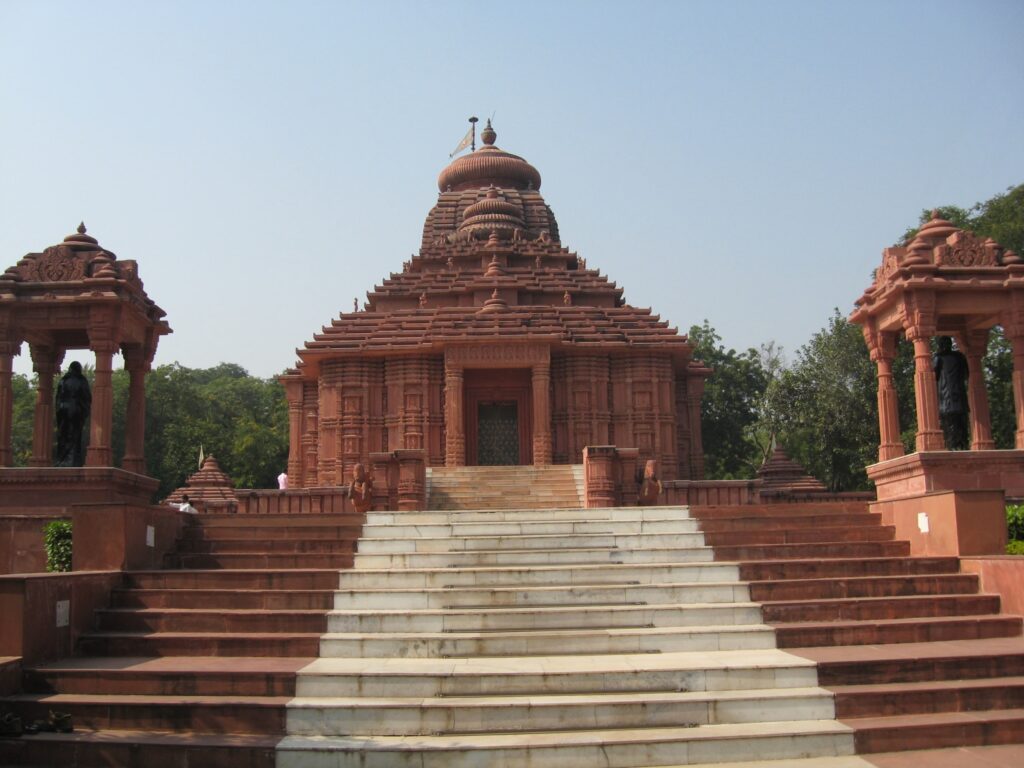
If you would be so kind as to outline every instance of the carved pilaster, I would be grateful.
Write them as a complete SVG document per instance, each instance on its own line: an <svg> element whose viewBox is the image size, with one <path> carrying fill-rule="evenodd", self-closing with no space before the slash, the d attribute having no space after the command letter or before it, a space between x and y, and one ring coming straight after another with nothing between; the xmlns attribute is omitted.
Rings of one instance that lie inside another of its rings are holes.
<svg viewBox="0 0 1024 768"><path fill-rule="evenodd" d="M533 416L533 449L534 465L543 466L551 464L552 456L551 413L550 390L550 362L534 364L532 368Z"/></svg>
<svg viewBox="0 0 1024 768"><path fill-rule="evenodd" d="M446 440L445 463L448 467L465 466L464 384L464 369L460 366L446 361L445 372L445 424Z"/></svg>
<svg viewBox="0 0 1024 768"><path fill-rule="evenodd" d="M298 488L305 487L304 483L302 441L302 395L303 383L301 379L295 378L284 382L285 394L288 405L289 427L289 451L287 463L287 471L290 488Z"/></svg>
<svg viewBox="0 0 1024 768"><path fill-rule="evenodd" d="M915 370L915 400L917 411L918 430L916 440L917 452L946 449L939 418L937 386L934 376L930 341L936 329L935 298L933 293L925 291L915 291L904 296L904 310L906 337L914 344Z"/></svg>
<svg viewBox="0 0 1024 768"><path fill-rule="evenodd" d="M151 369L152 358L155 351L155 342L142 346L126 346L123 353L125 362L125 367L129 375L129 389L125 428L125 451L122 463L123 469L140 474L146 474L145 454L144 456L146 400L145 393L145 377Z"/></svg>

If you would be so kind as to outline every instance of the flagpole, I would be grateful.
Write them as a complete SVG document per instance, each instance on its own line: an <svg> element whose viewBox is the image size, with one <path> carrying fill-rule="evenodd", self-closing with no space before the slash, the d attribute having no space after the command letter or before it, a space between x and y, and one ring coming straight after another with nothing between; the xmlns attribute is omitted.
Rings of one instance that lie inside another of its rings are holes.
<svg viewBox="0 0 1024 768"><path fill-rule="evenodd" d="M471 151L475 151L475 126L479 119L475 116L472 116L468 119L471 124L472 137L471 144Z"/></svg>

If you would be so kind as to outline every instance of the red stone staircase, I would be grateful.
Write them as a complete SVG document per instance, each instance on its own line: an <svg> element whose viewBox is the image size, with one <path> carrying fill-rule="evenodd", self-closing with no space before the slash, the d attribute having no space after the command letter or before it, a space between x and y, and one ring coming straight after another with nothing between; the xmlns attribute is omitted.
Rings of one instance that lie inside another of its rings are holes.
<svg viewBox="0 0 1024 768"><path fill-rule="evenodd" d="M275 746L285 729L285 705L295 694L295 672L316 657L338 580L337 570L350 567L363 520L355 514L265 515L198 515L185 530L175 552L166 558L167 570L126 573L108 608L97 612L95 631L81 637L78 656L25 669L25 693L4 703L20 712L25 722L45 718L50 710L71 712L76 729L73 734L44 734L0 741L0 764L82 766L104 765L273 767Z"/></svg>
<svg viewBox="0 0 1024 768"><path fill-rule="evenodd" d="M977 575L961 573L957 557L909 557L909 544L894 539L894 531L859 504L780 505L693 508L709 543L716 547L716 560L739 560L741 578L750 582L751 599L762 603L764 620L775 627L779 647L819 663L819 683L836 694L837 718L854 729L858 754L943 747L1024 743L1024 640L1021 617L1001 615L999 596L980 594Z"/></svg>

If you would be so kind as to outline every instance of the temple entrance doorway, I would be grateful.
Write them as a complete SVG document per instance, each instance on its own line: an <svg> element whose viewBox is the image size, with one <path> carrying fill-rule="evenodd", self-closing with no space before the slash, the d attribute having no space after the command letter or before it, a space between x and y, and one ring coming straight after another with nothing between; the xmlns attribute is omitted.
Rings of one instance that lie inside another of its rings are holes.
<svg viewBox="0 0 1024 768"><path fill-rule="evenodd" d="M465 375L465 387L466 461L468 465L523 465L532 463L532 404L531 373L529 369L489 369L485 370L466 370Z"/></svg>

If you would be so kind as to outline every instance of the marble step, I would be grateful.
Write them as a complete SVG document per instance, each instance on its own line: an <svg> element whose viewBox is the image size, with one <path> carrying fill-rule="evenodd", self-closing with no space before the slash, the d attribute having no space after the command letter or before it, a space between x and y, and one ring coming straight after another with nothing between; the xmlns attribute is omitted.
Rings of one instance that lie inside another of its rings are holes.
<svg viewBox="0 0 1024 768"><path fill-rule="evenodd" d="M853 753L853 741L849 728L831 719L712 725L690 728L605 729L549 733L487 734L445 736L339 737L288 736L278 744L278 768L464 768L499 765L505 768L635 768L676 763L802 757L808 754L841 755Z"/></svg>
<svg viewBox="0 0 1024 768"><path fill-rule="evenodd" d="M681 583L721 583L738 581L739 568L735 563L700 562L648 563L621 564L609 569L608 564L538 564L523 566L480 566L450 567L447 562L431 568L383 569L364 566L357 570L339 571L335 577L335 586L343 590L367 588L426 589L550 586L569 586L631 582L641 584L670 582Z"/></svg>
<svg viewBox="0 0 1024 768"><path fill-rule="evenodd" d="M459 607L476 607L484 611L490 607L511 606L573 605L579 606L615 603L624 604L650 604L662 602L695 603L749 602L749 591L745 585L734 583L657 583L651 584L614 583L571 586L517 586L481 588L446 588L370 589L335 591L333 607L338 610L351 608L416 609Z"/></svg>
<svg viewBox="0 0 1024 768"><path fill-rule="evenodd" d="M689 653L627 654L603 656L574 656L428 659L408 658L319 658L299 672L295 695L309 697L329 696L420 697L481 695L541 695L604 692L741 690L752 688L804 688L817 686L817 675L813 662L773 649Z"/></svg>
<svg viewBox="0 0 1024 768"><path fill-rule="evenodd" d="M327 633L320 638L320 657L437 658L578 655L601 654L639 654L720 651L775 648L775 631L763 624L718 626L680 626L644 628L605 628L500 632L461 631L428 633Z"/></svg>
<svg viewBox="0 0 1024 768"><path fill-rule="evenodd" d="M606 533L481 535L473 536L440 537L416 536L410 537L368 538L360 539L358 546L359 554L421 553L581 549L592 549L603 548L627 550L640 550L654 548L692 548L705 546L704 534L698 533Z"/></svg>
<svg viewBox="0 0 1024 768"><path fill-rule="evenodd" d="M636 550L600 548L571 548L516 550L483 550L464 552L424 553L394 553L388 554L356 553L354 560L354 569L373 568L431 568L489 566L518 566L556 564L604 564L631 563L711 562L715 552L709 547L681 547Z"/></svg>
<svg viewBox="0 0 1024 768"><path fill-rule="evenodd" d="M437 632L460 631L508 631L541 629L628 628L755 624L761 623L760 606L752 603L723 603L719 604L610 605L600 606L515 607L494 607L486 610L457 608L432 610L362 610L332 611L327 614L327 632Z"/></svg>
<svg viewBox="0 0 1024 768"><path fill-rule="evenodd" d="M786 720L830 720L834 714L831 694L819 687L770 690L563 695L542 697L526 696L436 698L427 699L358 697L344 698L297 698L288 703L287 732L297 735L367 735L400 736L530 732L573 730L673 727Z"/></svg>
<svg viewBox="0 0 1024 768"><path fill-rule="evenodd" d="M496 510L407 511L383 511L367 513L366 525L399 524L457 524L475 522L548 522L564 520L583 521L634 521L676 519L691 519L686 507L672 506L668 507L605 507L584 509L576 508L554 508L542 510L508 508Z"/></svg>
<svg viewBox="0 0 1024 768"><path fill-rule="evenodd" d="M663 518L643 520L530 520L411 523L403 522L366 524L363 528L362 540L386 538L538 535L619 534L700 533L696 520L688 518Z"/></svg>

